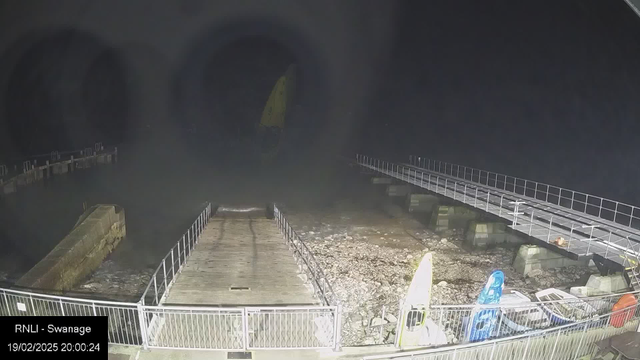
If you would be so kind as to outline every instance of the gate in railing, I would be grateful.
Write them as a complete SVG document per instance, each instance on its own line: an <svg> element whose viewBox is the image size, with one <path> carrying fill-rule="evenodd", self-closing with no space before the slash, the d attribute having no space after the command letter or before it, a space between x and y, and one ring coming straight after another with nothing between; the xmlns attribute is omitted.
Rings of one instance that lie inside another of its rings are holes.
<svg viewBox="0 0 640 360"><path fill-rule="evenodd" d="M302 349L337 348L340 316L337 307L314 306L308 307L263 307L229 308L158 306L143 306L142 309L146 323L148 346L152 348L179 349L251 350L264 349Z"/></svg>

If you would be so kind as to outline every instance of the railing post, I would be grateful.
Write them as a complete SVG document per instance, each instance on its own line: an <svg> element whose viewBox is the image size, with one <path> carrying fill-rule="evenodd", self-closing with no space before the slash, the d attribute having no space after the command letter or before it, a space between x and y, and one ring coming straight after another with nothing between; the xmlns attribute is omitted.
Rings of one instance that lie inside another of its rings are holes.
<svg viewBox="0 0 640 360"><path fill-rule="evenodd" d="M29 294L30 303L33 310L34 315L36 316L38 315L36 311L35 307L33 303L33 299L31 294Z"/></svg>
<svg viewBox="0 0 640 360"><path fill-rule="evenodd" d="M341 341L341 329L342 309L342 305L338 304L336 308L335 328L334 329L334 350L336 351L340 351L341 349L340 343Z"/></svg>
<svg viewBox="0 0 640 360"><path fill-rule="evenodd" d="M164 285L164 291L166 294L167 290L167 284L166 267L166 257L165 257L162 262L163 267Z"/></svg>
<svg viewBox="0 0 640 360"><path fill-rule="evenodd" d="M158 297L157 284L156 274L154 272L153 279L155 295L156 305L160 304L159 303Z"/></svg>
<svg viewBox="0 0 640 360"><path fill-rule="evenodd" d="M588 322L586 322L582 333L581 335L579 344L574 354L574 358L578 358L579 357L579 353L582 346L582 345L585 335L588 326Z"/></svg>
<svg viewBox="0 0 640 360"><path fill-rule="evenodd" d="M529 234L527 235L531 236L533 223L533 219L535 210L532 210L530 220L530 225Z"/></svg>
<svg viewBox="0 0 640 360"><path fill-rule="evenodd" d="M182 265L180 250L180 241L178 241L177 248L178 254L177 254L178 256L179 270L181 269Z"/></svg>
<svg viewBox="0 0 640 360"><path fill-rule="evenodd" d="M487 191L487 195L486 208L487 213L489 210L489 205L490 195L490 191Z"/></svg>
<svg viewBox="0 0 640 360"><path fill-rule="evenodd" d="M171 250L171 258L172 276L172 280L175 279L175 273L174 260L173 247ZM178 244L179 246L179 241Z"/></svg>
<svg viewBox="0 0 640 360"><path fill-rule="evenodd" d="M7 309L7 315L10 316L12 315L11 309L9 305L8 297L7 296L6 291L2 290L3 295Z"/></svg>
<svg viewBox="0 0 640 360"><path fill-rule="evenodd" d="M466 203L466 197L467 189L467 185L465 182L463 197L463 203Z"/></svg>
<svg viewBox="0 0 640 360"><path fill-rule="evenodd" d="M475 196L474 205L474 207L477 207L478 190L478 189L476 186Z"/></svg>
<svg viewBox="0 0 640 360"><path fill-rule="evenodd" d="M552 224L553 214L550 218L549 222L549 226L548 233L547 243L549 243L551 232L551 228Z"/></svg>
<svg viewBox="0 0 640 360"><path fill-rule="evenodd" d="M243 344L243 348L245 351L248 350L249 344L248 322L248 318L247 309L243 307L242 312L242 318Z"/></svg>
<svg viewBox="0 0 640 360"><path fill-rule="evenodd" d="M141 302L139 302L135 305L137 305L138 321L139 321L140 333L141 335L143 348L146 350L148 349L148 336L147 331L148 331L144 314L144 308Z"/></svg>
<svg viewBox="0 0 640 360"><path fill-rule="evenodd" d="M454 184L454 188L453 199L456 200L457 186L457 181L455 181Z"/></svg>
<svg viewBox="0 0 640 360"><path fill-rule="evenodd" d="M558 335L556 337L551 355L547 358L552 360L555 353L558 341L559 341L559 338L562 331L558 331Z"/></svg>
<svg viewBox="0 0 640 360"><path fill-rule="evenodd" d="M529 336L528 338L527 336L527 340L523 354L521 359L525 360L526 358L527 360L527 354L529 347L531 339L531 336Z"/></svg>

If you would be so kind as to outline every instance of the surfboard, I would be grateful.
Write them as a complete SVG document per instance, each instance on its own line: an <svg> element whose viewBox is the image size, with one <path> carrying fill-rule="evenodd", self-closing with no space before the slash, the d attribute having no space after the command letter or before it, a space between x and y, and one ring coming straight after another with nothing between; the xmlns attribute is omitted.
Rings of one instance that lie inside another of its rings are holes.
<svg viewBox="0 0 640 360"><path fill-rule="evenodd" d="M471 316L471 320L468 325L467 330L468 339L472 342L481 341L485 340L490 337L496 325L499 311L498 306L494 308L484 309L473 309ZM495 270L490 276L484 288L480 293L476 305L499 305L501 299L504 282L504 273L499 270Z"/></svg>
<svg viewBox="0 0 640 360"><path fill-rule="evenodd" d="M431 253L426 253L423 257L415 273L402 306L402 315L398 324L396 345L400 347L420 346L441 345L447 342L445 333L430 319L428 311L430 306L433 278L433 259Z"/></svg>
<svg viewBox="0 0 640 360"><path fill-rule="evenodd" d="M260 155L263 163L271 161L277 156L283 142L284 136L285 120L293 104L296 85L296 65L292 64L287 69L284 75L279 78L273 88L264 108L260 122L257 127L260 150Z"/></svg>

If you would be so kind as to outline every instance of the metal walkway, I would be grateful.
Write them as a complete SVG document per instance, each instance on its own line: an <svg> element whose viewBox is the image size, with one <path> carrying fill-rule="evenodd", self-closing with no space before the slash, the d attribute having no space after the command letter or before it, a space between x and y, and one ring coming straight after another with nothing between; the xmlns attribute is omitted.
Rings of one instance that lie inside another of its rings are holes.
<svg viewBox="0 0 640 360"><path fill-rule="evenodd" d="M203 305L236 306L296 305L300 306L315 305L319 303L314 297L313 288L300 277L298 266L274 220L265 218L264 211L260 213L235 213L218 210L205 227L196 246L190 254L188 260L168 292L164 305Z"/></svg>
<svg viewBox="0 0 640 360"><path fill-rule="evenodd" d="M358 154L355 161L361 166L466 204L509 221L511 228L540 241L546 246L573 258L592 258L619 270L636 268L640 253L640 224L640 209L626 204L537 182L452 164L411 156L408 164L389 162ZM564 246L555 245L558 237L565 238Z"/></svg>

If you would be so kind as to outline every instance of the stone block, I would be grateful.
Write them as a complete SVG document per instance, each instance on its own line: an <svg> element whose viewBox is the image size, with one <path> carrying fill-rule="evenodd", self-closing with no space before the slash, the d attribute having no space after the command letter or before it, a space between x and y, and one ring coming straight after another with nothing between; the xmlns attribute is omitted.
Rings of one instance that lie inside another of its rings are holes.
<svg viewBox="0 0 640 360"><path fill-rule="evenodd" d="M56 163L52 165L53 169L53 173L54 175L63 174L68 172L69 168L68 164L64 163Z"/></svg>
<svg viewBox="0 0 640 360"><path fill-rule="evenodd" d="M409 212L424 213L429 213L433 211L434 207L438 205L439 201L438 197L433 195L425 194L409 194L407 197L407 207Z"/></svg>
<svg viewBox="0 0 640 360"><path fill-rule="evenodd" d="M605 276L595 274L590 276L587 282L586 287L597 290L603 292L613 293L616 292L624 291L628 289L628 284L626 280L622 274L617 274Z"/></svg>
<svg viewBox="0 0 640 360"><path fill-rule="evenodd" d="M433 211L431 219L431 224L435 231L439 232L454 229L467 229L469 222L477 218L477 213L474 211L462 206L451 206L439 205Z"/></svg>
<svg viewBox="0 0 640 360"><path fill-rule="evenodd" d="M411 192L411 186L409 185L393 184L387 186L387 190L386 191L388 196L397 197L403 197L409 195Z"/></svg>
<svg viewBox="0 0 640 360"><path fill-rule="evenodd" d="M560 268L570 266L589 266L589 259L579 260L573 260L560 254L543 247L527 244L520 247L513 264L516 271L523 275L526 275L533 270L539 269L544 270L554 268Z"/></svg>
<svg viewBox="0 0 640 360"><path fill-rule="evenodd" d="M466 232L465 237L466 241L472 245L480 247L496 244L513 243L523 243L524 241L514 234L507 231L506 223L496 222L480 222L473 220L469 222L469 226Z"/></svg>
<svg viewBox="0 0 640 360"><path fill-rule="evenodd" d="M381 185L387 185L392 184L393 179L388 177L372 177L371 180L372 184Z"/></svg>

